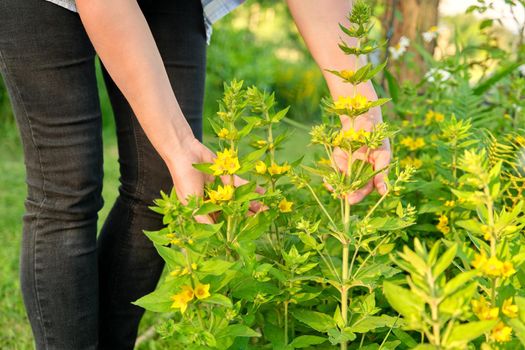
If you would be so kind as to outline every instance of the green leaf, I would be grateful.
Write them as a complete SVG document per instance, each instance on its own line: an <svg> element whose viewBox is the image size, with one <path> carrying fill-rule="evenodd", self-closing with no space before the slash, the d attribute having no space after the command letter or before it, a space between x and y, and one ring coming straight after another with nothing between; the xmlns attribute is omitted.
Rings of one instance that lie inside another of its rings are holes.
<svg viewBox="0 0 525 350"><path fill-rule="evenodd" d="M418 255L413 251L406 246L404 246L403 251L404 252L399 252L398 255L407 262L411 264L418 272L420 275L424 276L426 273L428 268L426 262Z"/></svg>
<svg viewBox="0 0 525 350"><path fill-rule="evenodd" d="M412 338L408 333L398 328L394 328L392 331L394 334L402 343L410 348L413 348L418 345L417 341Z"/></svg>
<svg viewBox="0 0 525 350"><path fill-rule="evenodd" d="M487 321L480 321L472 322L455 326L452 330L449 337L443 342L449 347L460 347L479 337L485 333L490 331L496 324L499 320L491 320Z"/></svg>
<svg viewBox="0 0 525 350"><path fill-rule="evenodd" d="M411 322L419 320L424 310L424 301L419 296L408 290L390 282L384 282L383 287L383 291L386 298L390 305L399 313Z"/></svg>
<svg viewBox="0 0 525 350"><path fill-rule="evenodd" d="M390 95L394 103L397 103L399 99L400 91L401 90L398 82L396 78L387 70L384 70L384 75L386 79L389 92Z"/></svg>
<svg viewBox="0 0 525 350"><path fill-rule="evenodd" d="M220 331L218 332L216 336L217 338L228 337L259 337L262 335L259 333L252 329L247 326L240 324L233 324L235 325L230 325L224 328Z"/></svg>
<svg viewBox="0 0 525 350"><path fill-rule="evenodd" d="M418 345L411 350L437 350L437 347L434 346L430 344L420 344Z"/></svg>
<svg viewBox="0 0 525 350"><path fill-rule="evenodd" d="M327 338L316 336L308 335L304 335L296 338L291 342L290 346L293 348L303 348L324 343L327 339Z"/></svg>
<svg viewBox="0 0 525 350"><path fill-rule="evenodd" d="M332 328L336 328L336 324L332 317L323 313L312 311L298 309L300 310L294 310L292 313L295 318L315 330L321 332L325 332Z"/></svg>
<svg viewBox="0 0 525 350"><path fill-rule="evenodd" d="M265 339L269 340L272 345L272 348L277 350L280 349L284 349L285 346L284 341L284 335L283 331L281 327L276 326L269 322L266 322L264 325L263 331Z"/></svg>
<svg viewBox="0 0 525 350"><path fill-rule="evenodd" d="M483 234L482 229L482 224L478 221L474 219L470 219L468 220L460 220L456 221L456 225L472 233L477 234Z"/></svg>
<svg viewBox="0 0 525 350"><path fill-rule="evenodd" d="M393 317L386 315L380 316L366 316L362 318L349 327L352 332L359 333L366 333L372 330L383 327L393 327L396 322L398 318L397 317Z"/></svg>
<svg viewBox="0 0 525 350"><path fill-rule="evenodd" d="M193 223L193 229L191 233L191 237L196 240L199 240L206 239L212 236L217 232L218 232L224 223L225 222L219 222L221 223L213 224L209 224Z"/></svg>
<svg viewBox="0 0 525 350"><path fill-rule="evenodd" d="M463 272L457 275L450 280L445 286L443 290L444 294L447 296L454 293L460 288L465 287L466 283L471 281L478 273L479 272L475 270L471 270L469 271Z"/></svg>
<svg viewBox="0 0 525 350"><path fill-rule="evenodd" d="M285 117L288 112L290 108L290 106L287 107L281 110L271 117L271 119L273 123L277 123L282 119Z"/></svg>
<svg viewBox="0 0 525 350"><path fill-rule="evenodd" d="M521 321L518 319L514 318L507 321L508 323L511 327L523 346L525 346L525 324Z"/></svg>
<svg viewBox="0 0 525 350"><path fill-rule="evenodd" d="M167 247L160 245L154 244L157 251L166 263L169 269L172 270L177 267L185 266L186 264L184 255L179 251L178 251L173 248Z"/></svg>
<svg viewBox="0 0 525 350"><path fill-rule="evenodd" d="M520 66L525 63L525 62L515 62L504 66L499 70L484 81L479 83L476 87L474 87L473 91L475 95L481 95L491 88L491 87L504 78L509 75L513 72Z"/></svg>
<svg viewBox="0 0 525 350"><path fill-rule="evenodd" d="M433 266L432 271L434 278L436 278L440 276L450 265L453 261L456 256L457 248L457 244L454 244L450 246L450 247L438 260L436 264Z"/></svg>
<svg viewBox="0 0 525 350"><path fill-rule="evenodd" d="M169 289L165 289L161 288L156 290L151 293L144 296L131 303L138 306L139 306L149 311L158 312L169 312L174 310L170 308L173 303L170 298L173 293Z"/></svg>
<svg viewBox="0 0 525 350"><path fill-rule="evenodd" d="M231 300L227 297L223 295L219 294L213 294L207 298L202 300L202 302L207 303L219 305L231 308L233 307Z"/></svg>
<svg viewBox="0 0 525 350"><path fill-rule="evenodd" d="M155 244L160 245L168 245L170 241L170 240L166 235L167 232L168 234L168 229L163 229L159 231L149 231L143 230L144 234Z"/></svg>
<svg viewBox="0 0 525 350"><path fill-rule="evenodd" d="M214 203L208 202L206 203L205 203L193 214L196 215L206 215L210 213L216 212L221 210L221 206L218 205Z"/></svg>
<svg viewBox="0 0 525 350"><path fill-rule="evenodd" d="M219 259L211 259L203 262L199 267L197 271L198 273L208 275L221 275L232 267L235 263Z"/></svg>
<svg viewBox="0 0 525 350"><path fill-rule="evenodd" d="M214 171L210 169L210 166L213 164L211 163L196 163L191 165L198 170L206 174L208 174L213 175Z"/></svg>

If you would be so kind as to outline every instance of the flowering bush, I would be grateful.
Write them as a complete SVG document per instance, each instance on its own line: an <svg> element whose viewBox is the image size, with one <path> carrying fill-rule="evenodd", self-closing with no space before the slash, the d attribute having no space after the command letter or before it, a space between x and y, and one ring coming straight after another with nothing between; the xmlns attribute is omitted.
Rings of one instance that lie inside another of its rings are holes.
<svg viewBox="0 0 525 350"><path fill-rule="evenodd" d="M384 122L367 131L352 128L354 119L389 100L370 101L359 93L324 102L326 117L310 131L314 162L284 162L282 155L289 133L279 126L289 109L275 110L275 96L235 81L226 86L217 117L211 123L218 138L219 151L213 163L194 165L214 179L205 190L205 198L190 197L184 206L172 191L156 201L153 210L163 215L164 229L146 233L167 264L167 274L155 291L134 303L154 312L171 313L169 320L156 329L171 347L191 349L292 349L300 348L433 349L515 349L525 344L524 248L522 234L525 223L522 197L525 189L524 138L519 131L492 117L500 112L509 114L508 124L524 116L510 110L516 103L484 103L482 93L492 88L484 80L472 88L466 67L448 62L446 67L432 61L432 69L418 86L400 85L390 77L389 86L394 102L393 124L398 123L398 132ZM347 196L367 184L375 175L388 169L374 169L364 159L387 138L393 138L396 158L388 174L386 193L370 195L364 202L352 206ZM351 47L343 41L340 48L349 55L367 55L380 45L367 37L371 29L369 6L357 1L349 17L350 25L341 30L359 44ZM386 65L365 65L341 71L329 71L354 87L375 77ZM508 73L505 84L523 85L516 73ZM201 224L194 219L202 214L211 216L216 224ZM338 117L349 117L351 128L343 130ZM344 169L334 160L337 155L348 160ZM445 80L440 68L450 74ZM486 127L502 136L495 137Z"/></svg>

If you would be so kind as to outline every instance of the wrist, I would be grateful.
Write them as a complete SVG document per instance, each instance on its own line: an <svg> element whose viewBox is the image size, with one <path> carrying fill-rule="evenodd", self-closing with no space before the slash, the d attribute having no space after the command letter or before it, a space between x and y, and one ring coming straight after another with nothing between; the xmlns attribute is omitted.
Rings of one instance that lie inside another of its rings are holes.
<svg viewBox="0 0 525 350"><path fill-rule="evenodd" d="M189 155L191 151L195 149L195 144L199 142L190 130L190 132L180 134L171 138L170 142L165 143L166 147L162 153L161 156L169 168L172 169L187 163L190 162L191 157Z"/></svg>

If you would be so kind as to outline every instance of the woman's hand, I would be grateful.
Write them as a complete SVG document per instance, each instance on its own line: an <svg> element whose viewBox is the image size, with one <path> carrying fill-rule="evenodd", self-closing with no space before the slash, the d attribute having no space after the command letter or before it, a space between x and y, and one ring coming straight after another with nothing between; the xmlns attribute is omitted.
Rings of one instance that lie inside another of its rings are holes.
<svg viewBox="0 0 525 350"><path fill-rule="evenodd" d="M185 142L183 148L175 152L176 156L167 160L168 167L173 180L174 187L179 199L183 204L187 203L187 196L194 195L201 197L204 195L204 187L206 183L213 181L213 177L202 172L194 168L192 164L201 163L212 163L215 157L214 153L195 138L191 138L190 140Z"/></svg>
<svg viewBox="0 0 525 350"><path fill-rule="evenodd" d="M366 196L372 192L375 188L380 195L384 195L387 190L385 179L385 174L390 163L391 157L391 150L389 140L385 139L381 147L369 151L367 156L367 148L363 147L352 153L352 158L370 162L374 171L386 169L379 173L363 187L348 195L347 198L350 204L355 204L363 200ZM362 130L371 131L374 125L382 122L381 113L376 114L366 114L355 119L353 128L356 130ZM339 169L343 172L347 170L348 158L348 154L337 147L333 153L333 158ZM350 121L347 117L346 119L342 119L342 129L347 130L351 128Z"/></svg>
<svg viewBox="0 0 525 350"><path fill-rule="evenodd" d="M173 180L175 190L180 201L186 205L188 196L195 195L200 197L204 197L204 188L206 184L213 181L214 177L204 173L194 168L192 164L201 163L212 163L215 158L215 154L195 138L185 141L183 149L177 150L173 159L167 159L168 167ZM225 184L230 184L236 187L246 184L248 181L237 176L233 176L233 184L230 176L222 176L221 181ZM259 202L253 201L250 206L250 212L253 214L267 208ZM214 223L210 216L197 216L196 220L202 223ZM257 188L255 191L261 194L265 191L261 188Z"/></svg>

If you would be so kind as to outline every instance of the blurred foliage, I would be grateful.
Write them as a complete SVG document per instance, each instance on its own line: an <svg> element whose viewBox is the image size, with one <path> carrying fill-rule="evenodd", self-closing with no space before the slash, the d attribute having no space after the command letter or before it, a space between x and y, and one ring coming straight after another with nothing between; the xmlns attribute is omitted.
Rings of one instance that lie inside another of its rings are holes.
<svg viewBox="0 0 525 350"><path fill-rule="evenodd" d="M288 117L302 121L319 119L320 111L319 104L322 96L328 92L321 72L306 49L284 4L279 3L269 7L267 1L260 4L252 1L237 9L233 14L218 22L215 27L208 53L208 62L205 107L205 116L213 115L217 109L217 101L220 97L224 81L230 81L234 79L243 79L247 85L255 85L264 90L278 91L276 96L279 107L294 105L294 110Z"/></svg>

